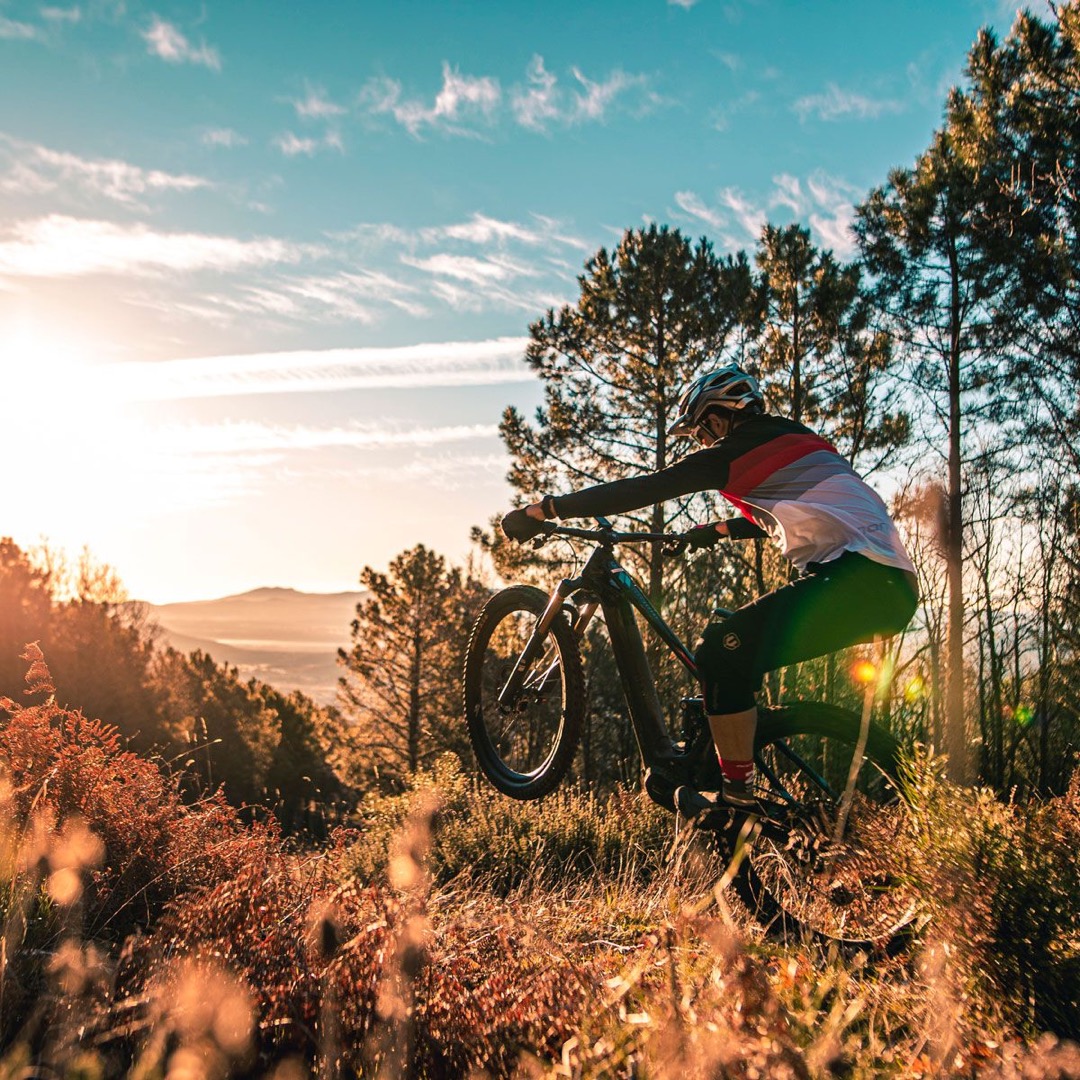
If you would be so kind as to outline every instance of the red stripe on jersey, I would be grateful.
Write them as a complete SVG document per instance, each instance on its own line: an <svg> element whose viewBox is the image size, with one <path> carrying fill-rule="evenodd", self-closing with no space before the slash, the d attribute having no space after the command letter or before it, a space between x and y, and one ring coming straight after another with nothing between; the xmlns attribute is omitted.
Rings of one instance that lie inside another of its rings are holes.
<svg viewBox="0 0 1080 1080"><path fill-rule="evenodd" d="M824 450L836 453L835 447L822 437L812 433L795 433L774 438L734 460L730 465L728 481L722 492L731 502L731 496L745 496L776 471L806 455Z"/></svg>

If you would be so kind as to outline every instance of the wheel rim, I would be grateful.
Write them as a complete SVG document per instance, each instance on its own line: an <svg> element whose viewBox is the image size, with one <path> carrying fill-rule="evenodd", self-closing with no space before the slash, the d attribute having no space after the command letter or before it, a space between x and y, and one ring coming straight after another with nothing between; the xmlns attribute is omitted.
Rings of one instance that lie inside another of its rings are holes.
<svg viewBox="0 0 1080 1080"><path fill-rule="evenodd" d="M491 764L508 784L525 785L544 772L554 757L563 725L564 694L562 660L554 635L548 635L538 657L523 674L522 688L514 702L500 702L499 697L531 635L538 617L529 611L512 611L503 617L494 628L484 650L480 702L483 733Z"/></svg>

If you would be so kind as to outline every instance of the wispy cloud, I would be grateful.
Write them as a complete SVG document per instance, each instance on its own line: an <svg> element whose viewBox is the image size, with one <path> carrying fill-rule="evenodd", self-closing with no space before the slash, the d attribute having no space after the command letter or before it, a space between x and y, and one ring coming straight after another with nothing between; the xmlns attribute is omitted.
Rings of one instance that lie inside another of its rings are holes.
<svg viewBox="0 0 1080 1080"><path fill-rule="evenodd" d="M320 120L341 116L348 112L346 108L330 100L323 89L307 85L305 97L291 102L299 118L307 120L315 119Z"/></svg>
<svg viewBox="0 0 1080 1080"><path fill-rule="evenodd" d="M72 24L81 22L83 12L78 5L66 8L53 6L45 6L40 9L41 16L48 21L55 23L67 23Z"/></svg>
<svg viewBox="0 0 1080 1080"><path fill-rule="evenodd" d="M645 80L643 76L628 74L618 69L602 81L593 81L588 78L578 69L574 68L572 72L582 89L573 95L573 106L568 119L570 123L599 122L604 120L611 105L619 96L631 88L644 86Z"/></svg>
<svg viewBox="0 0 1080 1080"><path fill-rule="evenodd" d="M198 45L193 45L177 26L155 15L152 23L142 34L149 53L167 62L175 64L189 63L204 66L216 71L221 70L221 61L218 51L203 42Z"/></svg>
<svg viewBox="0 0 1080 1080"><path fill-rule="evenodd" d="M343 153L344 144L340 134L336 132L327 132L323 137L312 137L298 136L292 130L275 136L273 144L285 157L293 157L302 156L311 157L322 150L335 150Z"/></svg>
<svg viewBox="0 0 1080 1080"><path fill-rule="evenodd" d="M896 113L903 110L903 102L890 99L873 99L855 92L841 89L836 83L830 83L824 93L805 96L794 102L793 109L803 122L813 115L825 122L847 117L862 119L872 119L887 113Z"/></svg>
<svg viewBox="0 0 1080 1080"><path fill-rule="evenodd" d="M387 307L395 308L414 318L424 318L431 313L421 300L422 292L416 287L377 271L354 270L335 273L308 275L244 287L238 295L216 297L217 304L232 313L263 312L287 318L370 324L377 322Z"/></svg>
<svg viewBox="0 0 1080 1080"><path fill-rule="evenodd" d="M0 40L32 40L41 37L40 31L32 25L14 20L0 14Z"/></svg>
<svg viewBox="0 0 1080 1080"><path fill-rule="evenodd" d="M125 204L137 204L141 197L164 192L188 192L211 186L207 179L195 175L171 173L157 169L149 169L116 159L88 159L69 152L55 150L0 134L0 161L7 159L8 167L0 176L0 190L27 193L40 193L54 190L61 185L76 186L86 192Z"/></svg>
<svg viewBox="0 0 1080 1080"><path fill-rule="evenodd" d="M773 179L774 190L769 202L771 207L785 207L797 217L806 220L820 243L841 258L849 258L855 253L855 239L851 228L854 218L854 205L865 193L846 181L819 171L812 174L804 181L789 174L780 174Z"/></svg>
<svg viewBox="0 0 1080 1080"><path fill-rule="evenodd" d="M469 133L463 124L478 121L489 122L502 98L502 92L497 78L465 76L444 61L442 86L430 106L420 99L404 97L402 83L385 77L370 81L360 95L360 105L373 115L389 115L413 135L419 136L428 129L460 134Z"/></svg>
<svg viewBox="0 0 1080 1080"><path fill-rule="evenodd" d="M695 6L698 2L698 0L667 0L669 6L673 6L688 10Z"/></svg>
<svg viewBox="0 0 1080 1080"><path fill-rule="evenodd" d="M158 448L179 455L217 455L279 453L333 449L366 450L401 447L429 447L497 437L497 424L480 424L419 427L385 423L322 427L303 425L284 425L247 421L212 424L175 425L163 428L157 438Z"/></svg>
<svg viewBox="0 0 1080 1080"><path fill-rule="evenodd" d="M214 147L232 148L247 145L248 141L243 135L230 128L215 128L206 130L200 138L203 145Z"/></svg>
<svg viewBox="0 0 1080 1080"><path fill-rule="evenodd" d="M757 239L767 219L766 211L735 188L727 187L716 191L716 205L709 205L692 191L676 192L675 199L677 206L692 218L721 231L720 242L723 247L732 248L743 246ZM731 232L733 224L737 228Z"/></svg>
<svg viewBox="0 0 1080 1080"><path fill-rule="evenodd" d="M489 340L423 344L405 347L316 350L210 357L157 362L129 362L99 367L94 374L124 400L158 401L250 395L393 388L420 388L506 384L531 381L534 377L523 359L527 338L500 338Z"/></svg>
<svg viewBox="0 0 1080 1080"><path fill-rule="evenodd" d="M809 224L817 242L842 258L849 258L854 252L854 239L851 229L854 213L853 206L862 194L857 188L843 180L818 171L803 179L790 174L779 174L773 178L773 190L760 203L733 188L719 189L714 206L709 204L692 191L677 191L674 201L684 214L718 231L720 245L730 249L749 246L757 241L771 213L780 209Z"/></svg>
<svg viewBox="0 0 1080 1080"><path fill-rule="evenodd" d="M681 191L676 193L675 198L676 203L681 209L692 217L718 229L726 228L729 220L717 210L706 205L693 191Z"/></svg>
<svg viewBox="0 0 1080 1080"><path fill-rule="evenodd" d="M403 262L423 271L477 285L482 285L519 277L536 277L538 272L534 269L505 257L494 256L483 258L442 253L423 259L403 258Z"/></svg>
<svg viewBox="0 0 1080 1080"><path fill-rule="evenodd" d="M616 103L625 100L637 115L655 109L661 100L650 90L647 77L615 69L602 79L593 79L575 66L570 72L572 81L562 83L545 65L543 57L537 54L530 59L523 82L513 85L505 96L498 79L488 76L465 76L444 61L442 88L431 105L420 99L407 96L400 81L385 77L371 79L358 97L361 110L370 116L390 116L417 138L429 130L449 134L479 136L491 128L499 117L508 114L520 126L543 134L553 127L605 122Z"/></svg>
<svg viewBox="0 0 1080 1080"><path fill-rule="evenodd" d="M242 239L219 235L156 231L142 224L122 225L106 221L81 219L56 214L14 224L0 238L0 278L67 277L95 274L120 275L158 271L189 272L199 270L228 271L285 262L297 262L310 252L302 246L272 238Z"/></svg>
<svg viewBox="0 0 1080 1080"><path fill-rule="evenodd" d="M555 125L572 125L604 122L616 101L631 91L638 92L637 112L645 111L655 105L657 99L648 91L648 81L644 76L629 74L619 69L613 71L603 80L593 80L576 67L570 70L576 85L568 89L561 86L556 75L548 71L541 56L534 55L527 69L525 82L512 88L510 95L510 106L514 118L520 126L539 132L545 132Z"/></svg>
<svg viewBox="0 0 1080 1080"><path fill-rule="evenodd" d="M527 128L538 131L546 130L549 123L558 119L561 113L557 77L545 68L543 57L534 54L527 69L525 84L514 88L511 93L511 108L518 123Z"/></svg>

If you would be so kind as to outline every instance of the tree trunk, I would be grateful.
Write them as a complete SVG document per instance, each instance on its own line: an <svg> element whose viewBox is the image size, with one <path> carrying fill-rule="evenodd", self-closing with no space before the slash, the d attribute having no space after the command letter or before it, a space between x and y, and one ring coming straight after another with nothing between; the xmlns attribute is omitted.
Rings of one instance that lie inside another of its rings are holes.
<svg viewBox="0 0 1080 1080"><path fill-rule="evenodd" d="M964 673L963 517L961 466L961 361L962 357L959 267L955 239L950 236L948 245L951 281L950 316L949 390L947 571L949 592L947 650L946 748L949 760L948 773L951 780L960 784L969 783L968 748L965 728Z"/></svg>
<svg viewBox="0 0 1080 1080"><path fill-rule="evenodd" d="M409 693L409 709L407 739L408 771L411 776L419 770L420 748L420 720L421 716L420 699L420 689L422 650L421 629L417 627L413 636L413 653L411 663Z"/></svg>

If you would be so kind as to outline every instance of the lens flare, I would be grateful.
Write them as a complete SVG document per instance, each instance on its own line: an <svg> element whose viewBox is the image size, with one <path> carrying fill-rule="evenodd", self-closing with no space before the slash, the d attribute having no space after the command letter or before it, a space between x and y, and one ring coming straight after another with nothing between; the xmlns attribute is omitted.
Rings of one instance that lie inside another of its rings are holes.
<svg viewBox="0 0 1080 1080"><path fill-rule="evenodd" d="M914 703L924 697L926 691L925 680L921 675L916 675L910 680L905 688L904 693L905 700L910 703Z"/></svg>
<svg viewBox="0 0 1080 1080"><path fill-rule="evenodd" d="M873 662L867 659L862 659L855 662L852 667L851 672L852 678L858 683L865 685L870 685L876 681L879 673L878 668Z"/></svg>

